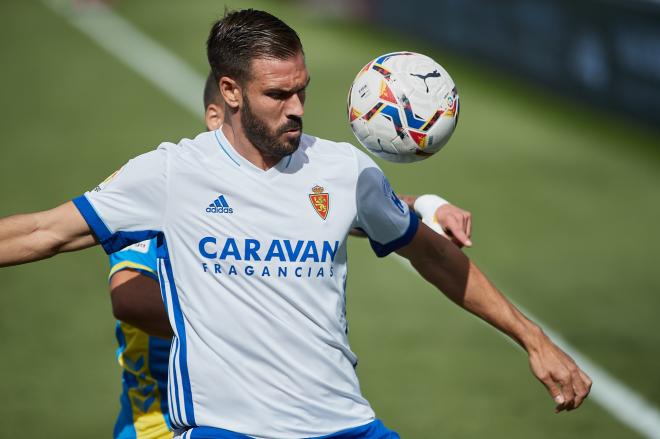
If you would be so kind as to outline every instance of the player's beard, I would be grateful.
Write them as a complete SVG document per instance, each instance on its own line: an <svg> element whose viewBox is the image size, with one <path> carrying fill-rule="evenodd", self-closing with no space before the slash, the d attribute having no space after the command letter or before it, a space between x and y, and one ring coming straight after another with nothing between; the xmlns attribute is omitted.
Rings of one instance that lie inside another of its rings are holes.
<svg viewBox="0 0 660 439"><path fill-rule="evenodd" d="M295 152L299 146L302 132L302 119L297 117L292 118L272 132L263 120L257 117L252 111L247 96L244 96L244 105L241 112L241 123L248 139L261 153L279 160L280 159ZM282 135L293 129L299 129L300 133L293 137L289 136L289 140L281 140Z"/></svg>

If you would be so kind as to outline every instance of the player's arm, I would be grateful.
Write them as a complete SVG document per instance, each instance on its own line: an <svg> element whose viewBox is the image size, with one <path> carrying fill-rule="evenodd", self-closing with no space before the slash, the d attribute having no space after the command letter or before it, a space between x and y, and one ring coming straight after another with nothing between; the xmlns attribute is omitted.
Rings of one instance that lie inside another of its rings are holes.
<svg viewBox="0 0 660 439"><path fill-rule="evenodd" d="M49 210L27 214L19 214L0 219L0 267L20 264L39 260L51 257L58 253L78 250L93 246L97 242L88 225L78 210L72 202L68 202Z"/></svg>
<svg viewBox="0 0 660 439"><path fill-rule="evenodd" d="M116 318L133 326L151 335L167 338L171 338L173 334L164 305L157 280L137 270L127 268L116 272L110 277L110 290L113 313Z"/></svg>
<svg viewBox="0 0 660 439"><path fill-rule="evenodd" d="M458 248L439 236L424 224L420 224L416 234L408 245L401 248L397 252L408 259L419 273L428 281L438 288L455 303L484 320L512 338L527 351L532 372L546 387L557 405L555 411L570 410L577 408L588 394L591 386L591 380L576 364L573 360L549 339L538 326L527 318L501 294L485 276Z"/></svg>

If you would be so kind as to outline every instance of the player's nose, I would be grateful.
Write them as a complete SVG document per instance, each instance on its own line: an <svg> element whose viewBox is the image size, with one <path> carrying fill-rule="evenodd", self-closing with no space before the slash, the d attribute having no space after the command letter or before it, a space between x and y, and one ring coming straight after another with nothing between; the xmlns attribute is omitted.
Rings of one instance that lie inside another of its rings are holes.
<svg viewBox="0 0 660 439"><path fill-rule="evenodd" d="M295 116L294 117L302 118L304 114L304 98L299 93L295 93L288 99L287 104L286 113L287 117Z"/></svg>

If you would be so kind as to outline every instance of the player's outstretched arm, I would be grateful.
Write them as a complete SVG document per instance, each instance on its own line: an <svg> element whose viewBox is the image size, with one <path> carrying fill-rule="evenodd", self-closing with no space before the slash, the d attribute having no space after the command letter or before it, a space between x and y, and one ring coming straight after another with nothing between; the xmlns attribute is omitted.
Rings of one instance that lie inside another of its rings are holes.
<svg viewBox="0 0 660 439"><path fill-rule="evenodd" d="M20 264L48 258L58 253L82 249L93 246L97 243L91 231L79 211L71 201L52 209L28 214L19 214L0 219L0 267Z"/></svg>
<svg viewBox="0 0 660 439"><path fill-rule="evenodd" d="M129 269L123 269L113 274L110 280L110 290L113 313L116 318L127 323L151 335L166 338L171 338L173 334L165 309L158 282L154 279L135 270Z"/></svg>
<svg viewBox="0 0 660 439"><path fill-rule="evenodd" d="M532 372L546 387L556 404L555 412L578 408L590 391L591 381L572 359L550 340L539 327L527 318L501 294L485 276L458 248L439 236L424 224L420 224L418 231L410 244L397 252L407 258L423 277L438 288L448 297L460 306L481 318L509 336L523 347L527 351Z"/></svg>

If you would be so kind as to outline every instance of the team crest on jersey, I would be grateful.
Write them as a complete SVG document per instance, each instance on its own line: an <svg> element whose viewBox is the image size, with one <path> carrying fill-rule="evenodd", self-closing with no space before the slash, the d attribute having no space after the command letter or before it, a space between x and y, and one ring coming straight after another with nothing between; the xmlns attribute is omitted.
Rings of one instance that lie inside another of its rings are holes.
<svg viewBox="0 0 660 439"><path fill-rule="evenodd" d="M323 187L317 185L312 188L312 194L309 194L309 198L311 203L315 210L324 221L326 219L329 211L329 194L325 192Z"/></svg>

